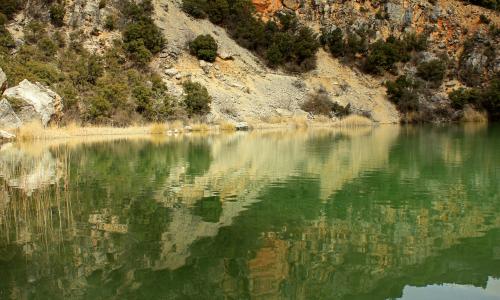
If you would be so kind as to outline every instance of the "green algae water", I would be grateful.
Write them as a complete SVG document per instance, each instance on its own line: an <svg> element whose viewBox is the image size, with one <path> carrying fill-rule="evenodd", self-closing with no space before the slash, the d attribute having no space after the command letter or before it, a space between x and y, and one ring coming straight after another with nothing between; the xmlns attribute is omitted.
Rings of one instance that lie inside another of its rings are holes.
<svg viewBox="0 0 500 300"><path fill-rule="evenodd" d="M149 139L72 142L57 141L40 145L3 144L0 150L0 299L500 299L500 126L471 125L451 127L402 127L392 126L351 130L328 130L256 132L203 136L177 136Z"/></svg>

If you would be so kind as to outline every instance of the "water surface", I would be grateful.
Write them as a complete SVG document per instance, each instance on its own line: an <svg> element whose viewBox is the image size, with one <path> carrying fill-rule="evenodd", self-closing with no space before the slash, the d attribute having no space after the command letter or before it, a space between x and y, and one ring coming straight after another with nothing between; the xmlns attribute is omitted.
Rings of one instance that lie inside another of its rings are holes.
<svg viewBox="0 0 500 300"><path fill-rule="evenodd" d="M443 299L500 299L500 126L457 127L381 127L372 129L257 132L207 136L191 136L75 143L55 142L43 145L2 145L0 151L0 299Z"/></svg>

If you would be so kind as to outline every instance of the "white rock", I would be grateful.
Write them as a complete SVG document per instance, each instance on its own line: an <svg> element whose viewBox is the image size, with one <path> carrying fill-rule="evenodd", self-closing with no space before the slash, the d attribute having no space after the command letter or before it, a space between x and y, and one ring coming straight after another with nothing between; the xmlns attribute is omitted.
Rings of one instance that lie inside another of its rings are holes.
<svg viewBox="0 0 500 300"><path fill-rule="evenodd" d="M163 72L167 75L171 77L175 76L180 72L176 69L174 68L170 68L168 69L167 69Z"/></svg>
<svg viewBox="0 0 500 300"><path fill-rule="evenodd" d="M203 60L201 60L199 61L200 67L204 72L205 74L209 74L212 67L213 66L212 63L207 62Z"/></svg>
<svg viewBox="0 0 500 300"><path fill-rule="evenodd" d="M5 90L4 97L17 99L25 103L25 107L21 107L21 111L18 115L23 122L28 121L32 121L34 117L40 119L43 125L46 126L54 115L62 115L62 100L60 96L48 88L38 83L34 84L27 80L23 80L19 85ZM37 114L33 115L33 110Z"/></svg>
<svg viewBox="0 0 500 300"><path fill-rule="evenodd" d="M6 99L2 99L0 102L0 128L6 128L10 129L19 128L22 124L22 122L12 108L10 104Z"/></svg>
<svg viewBox="0 0 500 300"><path fill-rule="evenodd" d="M0 140L4 139L8 140L13 139L16 137L15 135L6 131L0 130Z"/></svg>
<svg viewBox="0 0 500 300"><path fill-rule="evenodd" d="M222 59L223 60L233 60L234 58L232 53L226 51L222 51L218 53L218 57Z"/></svg>
<svg viewBox="0 0 500 300"><path fill-rule="evenodd" d="M249 130L249 125L245 122L240 122L235 125L236 130L240 131L244 131Z"/></svg>

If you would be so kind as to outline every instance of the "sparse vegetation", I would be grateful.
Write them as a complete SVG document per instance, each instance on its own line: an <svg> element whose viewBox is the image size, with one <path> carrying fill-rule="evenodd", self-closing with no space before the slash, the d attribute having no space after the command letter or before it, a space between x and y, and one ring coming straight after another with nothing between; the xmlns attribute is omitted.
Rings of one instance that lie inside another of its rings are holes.
<svg viewBox="0 0 500 300"><path fill-rule="evenodd" d="M347 116L350 112L350 106L348 105L344 107L337 103L332 101L328 96L328 94L324 92L319 92L309 96L308 100L300 107L305 111L306 111L315 115L321 115L330 117L334 116L339 117Z"/></svg>
<svg viewBox="0 0 500 300"><path fill-rule="evenodd" d="M183 7L184 11L196 18L208 18L214 23L225 27L234 40L244 47L254 52L266 61L268 65L275 68L282 67L291 72L301 72L314 69L316 60L315 55L320 45L317 37L310 28L300 25L295 15L288 13L281 13L277 16L277 20L272 20L265 22L254 16L254 7L250 0L238 0L234 1L220 0L211 1L201 0L183 0Z"/></svg>

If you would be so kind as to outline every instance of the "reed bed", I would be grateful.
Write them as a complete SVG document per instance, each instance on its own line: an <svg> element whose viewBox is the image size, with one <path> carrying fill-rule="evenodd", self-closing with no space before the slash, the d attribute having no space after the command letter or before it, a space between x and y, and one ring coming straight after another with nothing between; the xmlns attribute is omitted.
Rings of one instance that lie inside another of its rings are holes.
<svg viewBox="0 0 500 300"><path fill-rule="evenodd" d="M464 110L463 115L463 119L462 117L463 122L470 123L487 123L488 121L487 113L476 110L470 106L467 106Z"/></svg>
<svg viewBox="0 0 500 300"><path fill-rule="evenodd" d="M22 248L25 255L30 255L36 249L43 249L48 253L58 250L49 247L53 242L61 243L71 237L75 223L73 217L69 187L70 174L69 169L69 152L65 150L55 150L60 163L58 166L61 177L53 183L39 186L32 190L26 187L30 186L30 162L13 163L3 162L2 170L19 179L15 183L4 177L0 177L0 245L6 245L14 243L20 245L26 245Z"/></svg>

